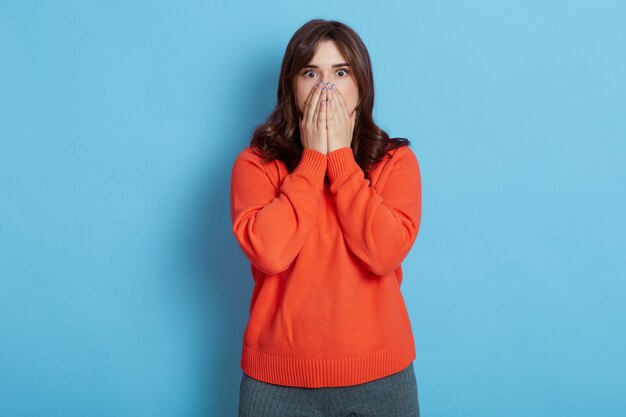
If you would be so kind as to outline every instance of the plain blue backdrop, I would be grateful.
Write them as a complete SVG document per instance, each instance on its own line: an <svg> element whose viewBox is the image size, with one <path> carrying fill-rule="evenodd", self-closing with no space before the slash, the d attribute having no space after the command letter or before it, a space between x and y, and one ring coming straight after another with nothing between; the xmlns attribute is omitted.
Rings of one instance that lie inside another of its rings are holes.
<svg viewBox="0 0 626 417"><path fill-rule="evenodd" d="M626 219L626 3L619 1L443 1L431 2L236 2L62 1L2 2L0 15L0 416L188 417L236 415L240 377L239 359L253 283L248 263L232 234L229 210L229 181L233 159L249 142L251 132L273 109L282 54L292 34L307 20L318 17L343 21L359 32L372 57L376 94L375 121L392 136L409 138L423 173L423 218L416 242L404 264L403 290L417 343L416 373L422 416L623 416L626 412Z"/></svg>

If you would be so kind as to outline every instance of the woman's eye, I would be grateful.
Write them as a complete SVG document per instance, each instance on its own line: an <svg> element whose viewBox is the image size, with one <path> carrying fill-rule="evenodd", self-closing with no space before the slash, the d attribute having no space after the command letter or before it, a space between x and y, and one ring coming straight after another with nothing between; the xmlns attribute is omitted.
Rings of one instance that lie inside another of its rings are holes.
<svg viewBox="0 0 626 417"><path fill-rule="evenodd" d="M345 69L341 69L336 72L338 73L344 73L347 75L343 75L340 77L344 77L348 75L349 74L349 70ZM303 76L304 75L307 78L313 78L308 76L310 74L314 74L314 71L309 70L309 71L304 72Z"/></svg>

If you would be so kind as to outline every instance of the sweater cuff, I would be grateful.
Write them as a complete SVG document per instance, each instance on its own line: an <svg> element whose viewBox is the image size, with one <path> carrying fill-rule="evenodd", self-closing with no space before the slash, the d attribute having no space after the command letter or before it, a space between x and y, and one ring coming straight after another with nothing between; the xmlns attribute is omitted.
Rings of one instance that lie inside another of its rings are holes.
<svg viewBox="0 0 626 417"><path fill-rule="evenodd" d="M304 148L301 157L299 164L296 167L293 172L302 174L311 178L322 188L327 166L327 156L321 152L310 148Z"/></svg>
<svg viewBox="0 0 626 417"><path fill-rule="evenodd" d="M354 157L353 151L351 147L341 147L327 154L328 162L328 176L330 181L333 182L356 171L361 169Z"/></svg>

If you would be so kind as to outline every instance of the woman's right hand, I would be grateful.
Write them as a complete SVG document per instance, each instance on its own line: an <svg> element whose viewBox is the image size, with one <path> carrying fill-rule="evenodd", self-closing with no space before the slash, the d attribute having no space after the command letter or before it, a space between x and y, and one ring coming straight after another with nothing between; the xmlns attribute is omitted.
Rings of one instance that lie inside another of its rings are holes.
<svg viewBox="0 0 626 417"><path fill-rule="evenodd" d="M304 104L304 109L303 114L299 119L300 136L303 148L310 148L318 151L326 155L327 153L326 113L326 109L327 89L325 84L316 83L311 90Z"/></svg>

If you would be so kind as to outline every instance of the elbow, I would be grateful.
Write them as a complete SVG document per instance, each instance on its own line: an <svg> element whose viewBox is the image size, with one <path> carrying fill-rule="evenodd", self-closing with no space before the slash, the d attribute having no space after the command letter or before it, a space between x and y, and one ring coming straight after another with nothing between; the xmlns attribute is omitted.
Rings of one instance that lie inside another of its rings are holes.
<svg viewBox="0 0 626 417"><path fill-rule="evenodd" d="M290 267L291 262L287 260L287 257L283 247L260 234L252 233L251 228L251 223L242 221L236 218L232 227L232 231L239 246L246 257L257 269L265 274L270 275L278 274L286 270Z"/></svg>
<svg viewBox="0 0 626 417"><path fill-rule="evenodd" d="M262 245L264 249L260 249L249 245L239 243L245 255L252 264L259 270L265 274L269 275L273 275L281 273L288 269L290 266L291 262L286 261L285 257L275 256L279 251L275 248L269 249Z"/></svg>
<svg viewBox="0 0 626 417"><path fill-rule="evenodd" d="M374 274L378 276L383 277L393 273L397 269L401 266L401 262L385 263L380 262L380 263L369 265L369 270Z"/></svg>
<svg viewBox="0 0 626 417"><path fill-rule="evenodd" d="M394 272L397 268L401 266L401 261L405 258L399 254L383 253L379 252L377 256L371 256L366 259L362 259L364 265L371 274L382 277L386 276Z"/></svg>
<svg viewBox="0 0 626 417"><path fill-rule="evenodd" d="M412 222L411 226L406 229L407 231L406 238L400 247L390 252L385 252L379 251L378 256L374 257L375 261L370 263L368 267L371 272L379 276L386 276L395 272L401 265L402 261L406 258L416 239L419 226Z"/></svg>
<svg viewBox="0 0 626 417"><path fill-rule="evenodd" d="M250 260L256 268L262 272L267 275L274 275L279 274L285 271L289 268L290 264L285 265L285 263L270 257L249 257Z"/></svg>
<svg viewBox="0 0 626 417"><path fill-rule="evenodd" d="M281 249L274 247L268 248L267 245L261 244L256 245L251 243L249 240L242 240L237 238L240 247L246 258L259 270L265 274L272 275L282 273L290 267L291 263L286 256L276 256L277 253L281 253Z"/></svg>

